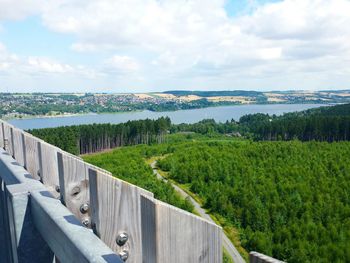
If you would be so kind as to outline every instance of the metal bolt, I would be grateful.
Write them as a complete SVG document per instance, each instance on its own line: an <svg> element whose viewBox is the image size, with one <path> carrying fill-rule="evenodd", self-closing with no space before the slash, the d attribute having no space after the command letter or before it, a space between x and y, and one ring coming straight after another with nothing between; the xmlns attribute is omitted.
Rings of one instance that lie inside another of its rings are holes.
<svg viewBox="0 0 350 263"><path fill-rule="evenodd" d="M120 258L125 262L128 258L129 256L129 252L125 250L123 250L123 251L119 253Z"/></svg>
<svg viewBox="0 0 350 263"><path fill-rule="evenodd" d="M79 194L81 190L79 186L75 186L72 190L72 196Z"/></svg>
<svg viewBox="0 0 350 263"><path fill-rule="evenodd" d="M116 242L118 246L122 246L127 242L128 238L128 234L124 232L120 233L119 234L117 237Z"/></svg>
<svg viewBox="0 0 350 263"><path fill-rule="evenodd" d="M57 184L55 187L56 192L60 193L58 192L60 192L60 188Z"/></svg>
<svg viewBox="0 0 350 263"><path fill-rule="evenodd" d="M90 222L89 218L86 218L82 220L82 224L86 227L89 227L90 223Z"/></svg>
<svg viewBox="0 0 350 263"><path fill-rule="evenodd" d="M80 207L80 212L84 214L88 212L89 208L89 204L85 203L86 204L82 204Z"/></svg>

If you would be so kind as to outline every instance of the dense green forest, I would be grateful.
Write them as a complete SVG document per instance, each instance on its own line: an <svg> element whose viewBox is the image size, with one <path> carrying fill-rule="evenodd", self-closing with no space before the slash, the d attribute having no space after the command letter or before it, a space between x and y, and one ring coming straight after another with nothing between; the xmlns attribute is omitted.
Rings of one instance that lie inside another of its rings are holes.
<svg viewBox="0 0 350 263"><path fill-rule="evenodd" d="M171 119L162 117L156 120L150 120L150 119L135 121L130 121L120 124L99 124L72 126L67 126L54 128L38 129L30 130L29 132L38 137L50 143L59 147L64 150L74 154L81 154L92 153L122 146L142 144L160 143L165 140L165 136L171 125L170 120Z"/></svg>
<svg viewBox="0 0 350 263"><path fill-rule="evenodd" d="M240 131L244 131L245 127L240 127L238 123L232 119L231 121L227 121L224 123L218 123L214 121L216 120L210 119L204 119L204 120L197 122L199 123L188 124L184 123L176 125L172 125L170 129L171 133L186 132L192 132L209 135L210 134L216 134L214 133L223 134L229 134L236 133Z"/></svg>
<svg viewBox="0 0 350 263"><path fill-rule="evenodd" d="M346 104L329 107L322 107L305 111L285 114L281 116L271 116L267 114L255 114L242 116L239 121L241 128L252 133L257 140L290 140L297 139L303 141L309 141L313 140L330 142L335 141L350 140L350 104Z"/></svg>
<svg viewBox="0 0 350 263"><path fill-rule="evenodd" d="M227 224L231 224L241 229L241 243L248 251L255 250L291 262L350 262L350 198L348 189L350 188L350 143L346 142L329 144L317 142L303 143L295 141L289 142L248 142L212 141L210 142L193 142L181 145L173 149L173 154L158 162L161 169L169 172L169 177L183 184L189 184L191 190L205 200L205 206L225 219Z"/></svg>
<svg viewBox="0 0 350 263"><path fill-rule="evenodd" d="M235 140L223 136L214 138L192 134L169 135L167 143L152 145L142 145L118 148L112 152L84 156L85 160L111 171L114 175L152 191L162 200L187 209L188 204L173 199L166 184L162 183L159 188L151 170L144 160L153 156L165 156L158 163L160 168L168 173L170 178L186 186L203 200L206 208L218 217L224 226L233 226L239 230L241 243L246 250L255 250L291 262L349 262L350 254L347 248L350 247L350 196L348 192L350 185L350 142L310 142L304 143L296 141L286 142L256 142L244 140Z"/></svg>

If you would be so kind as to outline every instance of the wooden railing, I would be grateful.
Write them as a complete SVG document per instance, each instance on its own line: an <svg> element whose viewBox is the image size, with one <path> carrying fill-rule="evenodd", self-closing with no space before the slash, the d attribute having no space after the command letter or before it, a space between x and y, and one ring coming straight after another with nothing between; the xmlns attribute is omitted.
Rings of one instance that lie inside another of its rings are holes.
<svg viewBox="0 0 350 263"><path fill-rule="evenodd" d="M78 157L68 153L0 120L0 148L2 148L37 181L41 182L47 191L64 205L86 229L91 228L97 237L101 240L117 255L128 262L154 262L158 263L195 262L222 263L222 228L199 217L155 199L152 193L114 177L108 172L85 162ZM45 224L47 217L40 219L39 214L45 215L45 209L40 209L46 204L36 192L32 198L35 221ZM106 262L118 262L116 261L109 261L107 257ZM51 249L52 244L47 241Z"/></svg>

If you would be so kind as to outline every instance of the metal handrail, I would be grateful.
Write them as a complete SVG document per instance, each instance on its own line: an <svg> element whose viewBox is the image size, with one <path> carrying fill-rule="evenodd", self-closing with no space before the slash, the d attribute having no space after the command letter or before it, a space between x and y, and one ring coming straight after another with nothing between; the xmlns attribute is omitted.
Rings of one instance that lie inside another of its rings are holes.
<svg viewBox="0 0 350 263"><path fill-rule="evenodd" d="M0 232L2 239L0 237L0 256L6 262L52 262L55 256L62 262L122 262L119 256L108 247L90 230L84 227L74 216L58 199L54 198L42 183L32 178L25 169L21 166L6 152L0 148L0 181L1 185L0 192Z"/></svg>

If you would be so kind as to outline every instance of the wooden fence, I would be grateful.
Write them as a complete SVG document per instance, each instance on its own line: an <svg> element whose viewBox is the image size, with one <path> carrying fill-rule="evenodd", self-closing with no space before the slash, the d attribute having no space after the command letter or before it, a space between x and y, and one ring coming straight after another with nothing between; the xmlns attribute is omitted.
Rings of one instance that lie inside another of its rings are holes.
<svg viewBox="0 0 350 263"><path fill-rule="evenodd" d="M42 182L54 197L60 200L87 228L91 228L98 237L111 249L129 262L137 263L142 262L165 262L169 263L176 262L213 262L218 263L222 262L222 229L218 226L199 217L159 201L154 198L152 193L114 177L108 172L85 162L78 157L70 154L0 120L0 147L4 148L15 160L29 172L32 177Z"/></svg>

